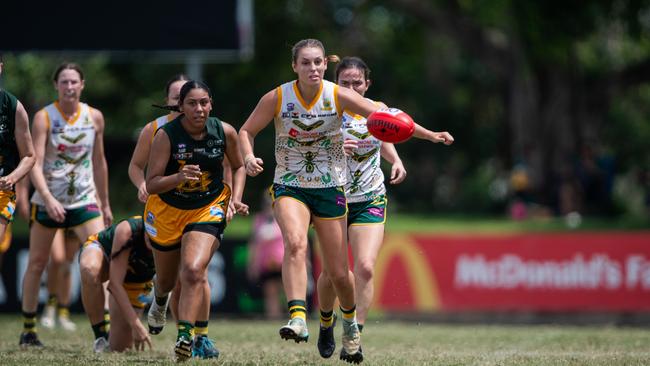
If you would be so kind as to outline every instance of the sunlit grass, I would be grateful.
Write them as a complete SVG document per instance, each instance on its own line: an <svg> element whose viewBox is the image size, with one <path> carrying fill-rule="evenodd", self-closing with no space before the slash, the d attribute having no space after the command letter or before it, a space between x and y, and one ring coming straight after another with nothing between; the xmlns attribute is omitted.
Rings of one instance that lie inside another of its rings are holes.
<svg viewBox="0 0 650 366"><path fill-rule="evenodd" d="M447 325L390 321L375 319L367 323L363 336L363 348L367 365L600 365L646 365L650 363L650 332L646 329L605 326L561 326L519 325L515 326L475 325ZM4 325L0 331L0 352L2 365L87 365L174 364L172 353L175 330L173 326L166 327L163 333L153 338L154 350L141 353L104 354L98 355L92 354L92 334L87 319L81 316L75 317L80 330L74 334L40 329L41 338L48 348L41 350L21 351L18 347L18 336L21 328L20 317L16 315L0 315L0 322ZM329 360L320 359L316 348L317 324L315 320L310 321L311 338L307 344L282 341L276 332L282 322L276 321L244 320L213 320L210 324L210 334L221 352L219 363L226 365L292 365L345 364L338 360L338 352ZM188 364L205 364L208 362L193 360ZM336 331L338 341L340 326Z"/></svg>

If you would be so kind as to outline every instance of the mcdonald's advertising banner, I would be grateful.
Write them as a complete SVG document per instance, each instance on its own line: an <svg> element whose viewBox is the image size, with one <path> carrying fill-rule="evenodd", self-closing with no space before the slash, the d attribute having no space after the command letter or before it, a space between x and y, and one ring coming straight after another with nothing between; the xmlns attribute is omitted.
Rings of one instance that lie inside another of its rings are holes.
<svg viewBox="0 0 650 366"><path fill-rule="evenodd" d="M597 232L490 235L386 235L375 268L375 296L373 308L385 311L511 311L646 311L650 310L650 232L640 232Z"/></svg>

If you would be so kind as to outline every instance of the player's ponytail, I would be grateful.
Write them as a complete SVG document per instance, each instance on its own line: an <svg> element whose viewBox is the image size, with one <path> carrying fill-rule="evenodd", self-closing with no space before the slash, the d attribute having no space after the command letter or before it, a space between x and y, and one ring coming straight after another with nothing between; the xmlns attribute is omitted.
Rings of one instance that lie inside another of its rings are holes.
<svg viewBox="0 0 650 366"><path fill-rule="evenodd" d="M170 111L176 112L180 112L180 107L177 105L164 105L152 104L152 108L153 107Z"/></svg>
<svg viewBox="0 0 650 366"><path fill-rule="evenodd" d="M334 55L327 55L326 58L328 62L336 63L340 62L340 57L338 55L332 54Z"/></svg>

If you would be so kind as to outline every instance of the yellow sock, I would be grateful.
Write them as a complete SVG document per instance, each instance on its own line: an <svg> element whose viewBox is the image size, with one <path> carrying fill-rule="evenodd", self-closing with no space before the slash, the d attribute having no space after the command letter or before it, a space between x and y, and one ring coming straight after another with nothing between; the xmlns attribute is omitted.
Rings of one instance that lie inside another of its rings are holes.
<svg viewBox="0 0 650 366"><path fill-rule="evenodd" d="M290 315L290 319L299 318L303 318L301 319L306 320L306 302L303 300L292 300L288 302L288 307Z"/></svg>
<svg viewBox="0 0 650 366"><path fill-rule="evenodd" d="M332 326L333 324L334 319L334 315L333 310L326 312L322 310L320 310L320 323L324 328L328 328Z"/></svg>
<svg viewBox="0 0 650 366"><path fill-rule="evenodd" d="M197 336L208 336L208 322L207 320L205 321L197 321L195 322L194 331Z"/></svg>
<svg viewBox="0 0 650 366"><path fill-rule="evenodd" d="M340 309L342 313L342 318L346 321L350 322L354 320L356 317L356 305L355 305L350 309L345 309L341 306L340 305Z"/></svg>

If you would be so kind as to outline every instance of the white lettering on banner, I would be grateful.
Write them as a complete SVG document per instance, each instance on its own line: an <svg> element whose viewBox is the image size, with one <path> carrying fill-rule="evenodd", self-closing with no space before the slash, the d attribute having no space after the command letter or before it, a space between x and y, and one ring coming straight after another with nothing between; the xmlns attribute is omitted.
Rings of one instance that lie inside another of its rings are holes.
<svg viewBox="0 0 650 366"><path fill-rule="evenodd" d="M488 260L482 255L461 255L457 260L455 270L454 283L457 288L513 289L518 287L530 289L585 290L594 290L598 289L615 290L622 288L625 284L629 289L640 285L642 289L650 289L650 260L639 254L631 255L623 262L611 258L607 255L602 253L593 254L590 258L586 258L582 253L577 253L572 258L564 260L525 260L514 254L506 254L494 260Z"/></svg>
<svg viewBox="0 0 650 366"><path fill-rule="evenodd" d="M632 255L627 258L626 265L626 285L628 289L633 289L640 285L641 289L645 290L650 289L650 260L641 255Z"/></svg>

